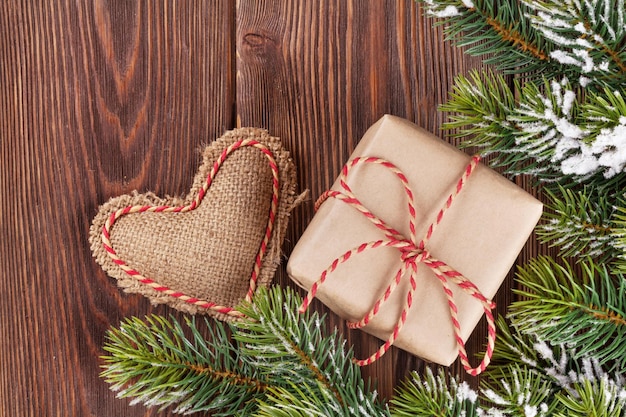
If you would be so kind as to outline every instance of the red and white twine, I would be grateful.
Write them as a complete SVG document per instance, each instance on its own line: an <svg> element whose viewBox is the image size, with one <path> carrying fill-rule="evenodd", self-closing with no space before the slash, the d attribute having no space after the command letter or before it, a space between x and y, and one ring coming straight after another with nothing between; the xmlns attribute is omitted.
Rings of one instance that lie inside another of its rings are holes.
<svg viewBox="0 0 626 417"><path fill-rule="evenodd" d="M476 286L466 277L429 253L426 247L436 228L441 222L445 213L451 206L456 196L461 192L480 159L478 156L474 156L434 220L429 226L423 239L417 242L415 221L416 217L413 193L404 174L392 163L383 159L374 157L358 157L351 160L343 167L339 180L342 191L328 190L316 201L316 211L327 198L335 198L355 208L385 234L383 239L364 243L347 251L331 262L330 266L321 273L320 277L311 287L300 308L300 312L306 311L318 289L335 269L354 255L379 247L392 247L399 250L402 264L386 289L367 314L359 322L348 322L349 328L360 328L366 326L379 311L382 304L387 301L407 271L410 284L402 311L392 333L379 350L366 359L356 361L360 366L368 365L382 357L394 343L407 319L408 312L412 305L414 293L417 285L416 278L419 263L426 265L440 281L447 299L460 359L463 366L468 373L474 376L483 372L490 362L494 350L496 334L495 320L492 311L495 307L495 303L484 296ZM351 169L359 164L374 164L382 166L391 171L402 183L407 199L409 219L409 239L405 238L402 234L388 225L364 206L354 194L346 182L347 177ZM470 365L464 342L461 336L461 328L458 318L458 309L449 282L453 283L476 299L482 304L488 325L488 338L487 349L483 359L479 366L474 368Z"/></svg>
<svg viewBox="0 0 626 417"><path fill-rule="evenodd" d="M142 283L161 293L178 299L195 306L230 316L239 317L243 315L231 306L224 306L188 295L171 288L143 275L119 257L110 240L110 231L117 220L125 215L137 213L184 213L192 211L200 205L224 161L236 150L245 147L252 147L258 149L266 156L272 172L272 196L267 224L264 236L257 253L249 282L249 287L244 300L250 301L256 290L257 281L273 230L277 214L279 193L279 170L273 154L270 149L263 144L253 139L241 139L228 146L214 163L206 180L191 203L183 206L173 206L163 205L159 206L141 205L127 206L112 213L103 226L101 236L103 245L112 261L117 265L127 274Z"/></svg>

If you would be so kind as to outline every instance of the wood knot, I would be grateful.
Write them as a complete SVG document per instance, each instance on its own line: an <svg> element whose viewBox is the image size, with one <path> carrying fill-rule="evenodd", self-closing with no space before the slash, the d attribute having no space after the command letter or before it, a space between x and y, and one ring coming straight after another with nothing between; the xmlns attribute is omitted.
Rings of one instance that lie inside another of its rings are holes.
<svg viewBox="0 0 626 417"><path fill-rule="evenodd" d="M243 40L245 45L253 48L262 46L270 39L260 34L254 33L249 33L244 36Z"/></svg>
<svg viewBox="0 0 626 417"><path fill-rule="evenodd" d="M254 32L249 32L242 37L242 51L244 56L251 57L266 61L270 56L275 55L277 44L273 38L262 33Z"/></svg>

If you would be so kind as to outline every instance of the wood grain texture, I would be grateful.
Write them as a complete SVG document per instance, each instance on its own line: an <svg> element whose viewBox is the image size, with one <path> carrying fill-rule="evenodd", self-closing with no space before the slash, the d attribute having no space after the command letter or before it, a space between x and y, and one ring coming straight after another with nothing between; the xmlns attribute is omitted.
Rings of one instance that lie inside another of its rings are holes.
<svg viewBox="0 0 626 417"><path fill-rule="evenodd" d="M233 7L230 1L154 2L100 1L8 2L0 4L0 112L1 232L2 292L5 296L0 306L0 415L25 416L126 416L155 415L157 411L129 405L129 400L118 400L98 374L105 330L125 316L145 314L153 310L168 314L165 308L152 309L143 297L123 295L92 260L87 239L90 223L99 205L112 196L134 190L152 190L160 194L185 194L200 162L199 147L233 125L234 84L232 62Z"/></svg>
<svg viewBox="0 0 626 417"><path fill-rule="evenodd" d="M199 163L199 147L235 125L263 127L282 139L296 161L300 189L310 189L313 200L329 187L366 129L386 112L407 118L437 134L444 117L436 108L445 101L455 75L481 66L480 60L469 58L443 38L443 34L412 0L187 1L183 2L106 0L49 2L8 0L0 3L0 209L0 290L4 296L0 309L0 415L27 416L129 416L154 415L158 412L117 399L98 376L105 331L124 317L155 312L170 314L166 307L151 308L145 298L122 294L91 258L87 237L90 222L98 207L110 197L136 189L164 194L185 194ZM362 371L375 382L382 397L390 398L396 385L409 371L431 366L395 348L378 362ZM329 313L328 325L340 327L360 357L377 350L380 341L362 332L345 330L344 323L317 302L314 309ZM295 210L283 250L287 256L313 215L312 201ZM481 324L469 342L469 354L482 350L487 332ZM510 275L496 298L501 314L512 299ZM531 239L519 258L519 263L548 250ZM275 282L293 287L282 267ZM451 371L464 375L458 363ZM517 182L531 191L523 178Z"/></svg>

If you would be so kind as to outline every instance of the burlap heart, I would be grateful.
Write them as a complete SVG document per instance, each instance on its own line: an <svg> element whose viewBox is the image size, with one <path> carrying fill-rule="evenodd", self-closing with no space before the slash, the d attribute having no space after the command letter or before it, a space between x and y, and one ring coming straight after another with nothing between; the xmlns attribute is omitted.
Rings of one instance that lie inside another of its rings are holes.
<svg viewBox="0 0 626 417"><path fill-rule="evenodd" d="M245 299L250 299L258 287L269 285L280 259L280 251L290 211L297 203L299 197L295 193L295 169L287 151L283 149L279 139L272 137L264 130L253 128L242 128L228 132L205 149L202 164L193 182L190 193L184 198L169 197L160 198L151 193L126 195L114 198L102 205L94 219L90 232L91 249L96 260L108 274L118 280L118 285L126 291L145 295L154 303L166 303L177 309L192 313L206 313L226 320L237 318L238 314L234 307Z"/></svg>

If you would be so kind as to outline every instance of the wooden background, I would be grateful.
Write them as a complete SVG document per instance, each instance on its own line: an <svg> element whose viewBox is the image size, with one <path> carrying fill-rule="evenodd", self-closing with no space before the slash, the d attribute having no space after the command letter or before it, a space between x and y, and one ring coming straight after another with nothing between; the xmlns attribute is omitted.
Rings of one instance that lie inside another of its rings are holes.
<svg viewBox="0 0 626 417"><path fill-rule="evenodd" d="M455 75L482 65L443 40L443 34L412 0L160 1L81 1L7 0L0 2L0 292L0 416L152 416L158 413L116 398L98 374L105 330L127 316L172 312L164 307L152 308L144 297L122 294L92 259L87 239L90 222L100 204L119 193L152 190L161 195L186 193L199 163L199 148L237 125L265 127L282 139L296 161L300 189L309 188L314 198L329 187L365 130L386 112L407 118L437 134L443 118L436 107L445 101ZM424 370L425 363L395 348L379 362L363 370L376 381L380 394L388 399L396 385L410 370ZM296 209L284 247L287 256L312 215L312 202ZM360 356L377 349L380 342L358 331L345 333ZM511 300L511 275L496 298L501 314ZM518 259L520 263L544 251L532 238ZM470 352L478 352L486 339L482 326L470 341ZM275 283L291 285L281 269ZM330 326L344 324L331 315ZM451 371L463 372L457 364Z"/></svg>

